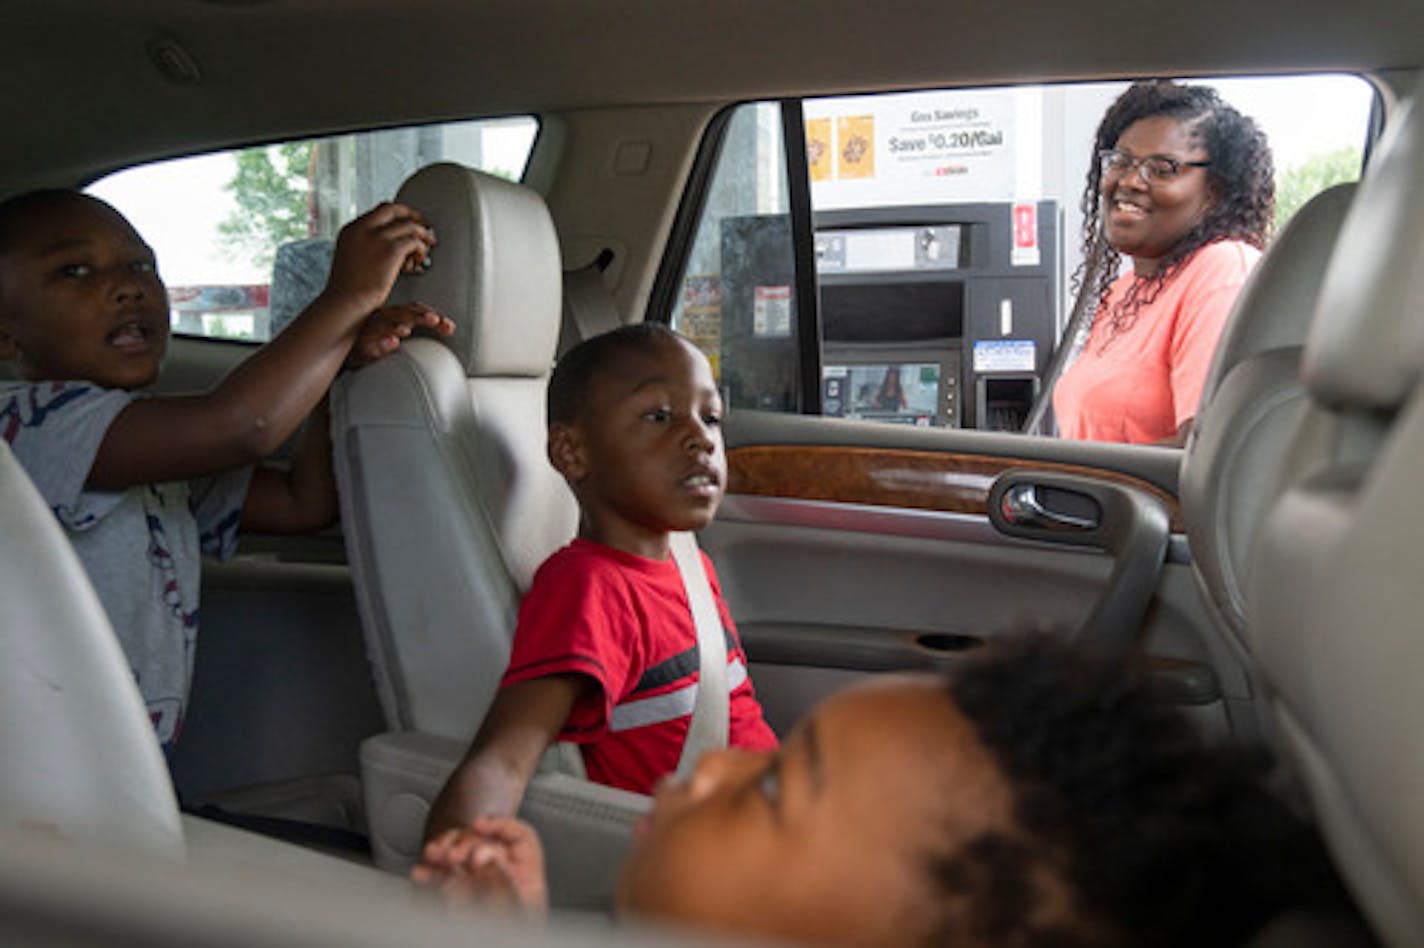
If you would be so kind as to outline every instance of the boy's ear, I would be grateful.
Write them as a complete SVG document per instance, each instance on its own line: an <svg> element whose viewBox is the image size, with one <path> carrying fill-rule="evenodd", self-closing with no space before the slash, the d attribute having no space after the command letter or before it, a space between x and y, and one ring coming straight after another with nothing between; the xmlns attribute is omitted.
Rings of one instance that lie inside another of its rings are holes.
<svg viewBox="0 0 1424 948"><path fill-rule="evenodd" d="M3 324L0 324L0 361L12 361L18 358L19 354L19 350L13 337Z"/></svg>
<svg viewBox="0 0 1424 948"><path fill-rule="evenodd" d="M555 423L548 429L547 444L547 454L551 463L571 485L579 483L587 474L587 461L582 435L578 428L564 423Z"/></svg>

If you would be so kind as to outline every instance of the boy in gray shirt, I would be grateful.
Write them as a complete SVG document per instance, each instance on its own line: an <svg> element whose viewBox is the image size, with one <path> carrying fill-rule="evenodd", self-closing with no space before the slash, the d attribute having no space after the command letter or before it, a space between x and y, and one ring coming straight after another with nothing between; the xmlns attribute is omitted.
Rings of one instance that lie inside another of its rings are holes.
<svg viewBox="0 0 1424 948"><path fill-rule="evenodd" d="M179 735L190 680L198 618L199 555L231 556L239 527L276 533L315 530L335 518L336 504L324 393L342 366L363 364L391 352L417 325L448 335L451 321L418 304L380 309L398 273L424 270L435 238L417 210L385 203L342 229L326 288L279 337L253 354L204 396L156 397L138 391L155 382L169 339L169 306L152 251L122 215L104 202L78 192L46 189L0 202L0 359L12 360L24 380L0 383L0 431L73 541L127 655L160 741L167 745ZM261 463L307 421L289 468L261 467Z"/></svg>

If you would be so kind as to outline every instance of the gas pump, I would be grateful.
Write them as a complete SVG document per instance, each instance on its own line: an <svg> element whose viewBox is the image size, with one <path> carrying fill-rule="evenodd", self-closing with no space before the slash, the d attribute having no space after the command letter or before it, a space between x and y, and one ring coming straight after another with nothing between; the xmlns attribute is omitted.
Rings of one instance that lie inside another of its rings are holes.
<svg viewBox="0 0 1424 948"><path fill-rule="evenodd" d="M922 425L1018 431L1031 409L1056 339L1058 321L1059 227L1056 201L1031 203L975 203L829 211L816 214L816 245L823 328L823 409L824 413Z"/></svg>
<svg viewBox="0 0 1424 948"><path fill-rule="evenodd" d="M924 426L1019 430L1032 407L1057 336L1060 214L1055 201L1030 203L969 203L818 211L813 220L822 327L822 412L827 415ZM722 296L720 351L725 364L743 367L728 383L731 405L794 410L795 320L789 219L783 215L728 217L722 220Z"/></svg>

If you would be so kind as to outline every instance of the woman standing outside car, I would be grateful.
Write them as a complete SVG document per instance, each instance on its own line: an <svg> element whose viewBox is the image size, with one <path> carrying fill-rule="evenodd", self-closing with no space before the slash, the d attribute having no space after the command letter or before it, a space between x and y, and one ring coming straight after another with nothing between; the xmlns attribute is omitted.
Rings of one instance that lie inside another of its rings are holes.
<svg viewBox="0 0 1424 948"><path fill-rule="evenodd" d="M1097 294L1097 306L1091 330L1081 353L1055 385L1052 405L1063 438L1182 445L1190 430L1212 355L1233 303L1266 242L1274 212L1274 166L1266 137L1255 122L1224 102L1213 88L1157 80L1135 83L1111 105L1098 127L1084 199L1084 261L1101 260L1094 284L1083 289ZM1131 269L1118 276L1123 256L1131 258ZM1094 279L1087 262L1078 279Z"/></svg>

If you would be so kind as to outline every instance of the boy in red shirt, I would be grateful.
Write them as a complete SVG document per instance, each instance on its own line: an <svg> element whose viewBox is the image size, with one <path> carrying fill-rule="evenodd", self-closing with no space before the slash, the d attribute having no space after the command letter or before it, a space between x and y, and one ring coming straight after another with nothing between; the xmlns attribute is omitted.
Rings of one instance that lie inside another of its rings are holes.
<svg viewBox="0 0 1424 948"><path fill-rule="evenodd" d="M438 796L426 825L427 840L479 817L514 815L543 751L556 739L578 742L591 780L645 794L677 765L696 693L697 636L679 573L669 554L669 533L700 529L713 519L725 486L726 468L720 423L723 406L707 360L688 340L659 323L629 325L586 341L566 354L555 369L548 393L548 457L572 488L581 510L579 537L543 563L522 603L510 661L499 692L467 754ZM777 746L746 675L746 662L709 561L703 557L727 640L730 745L762 751Z"/></svg>

